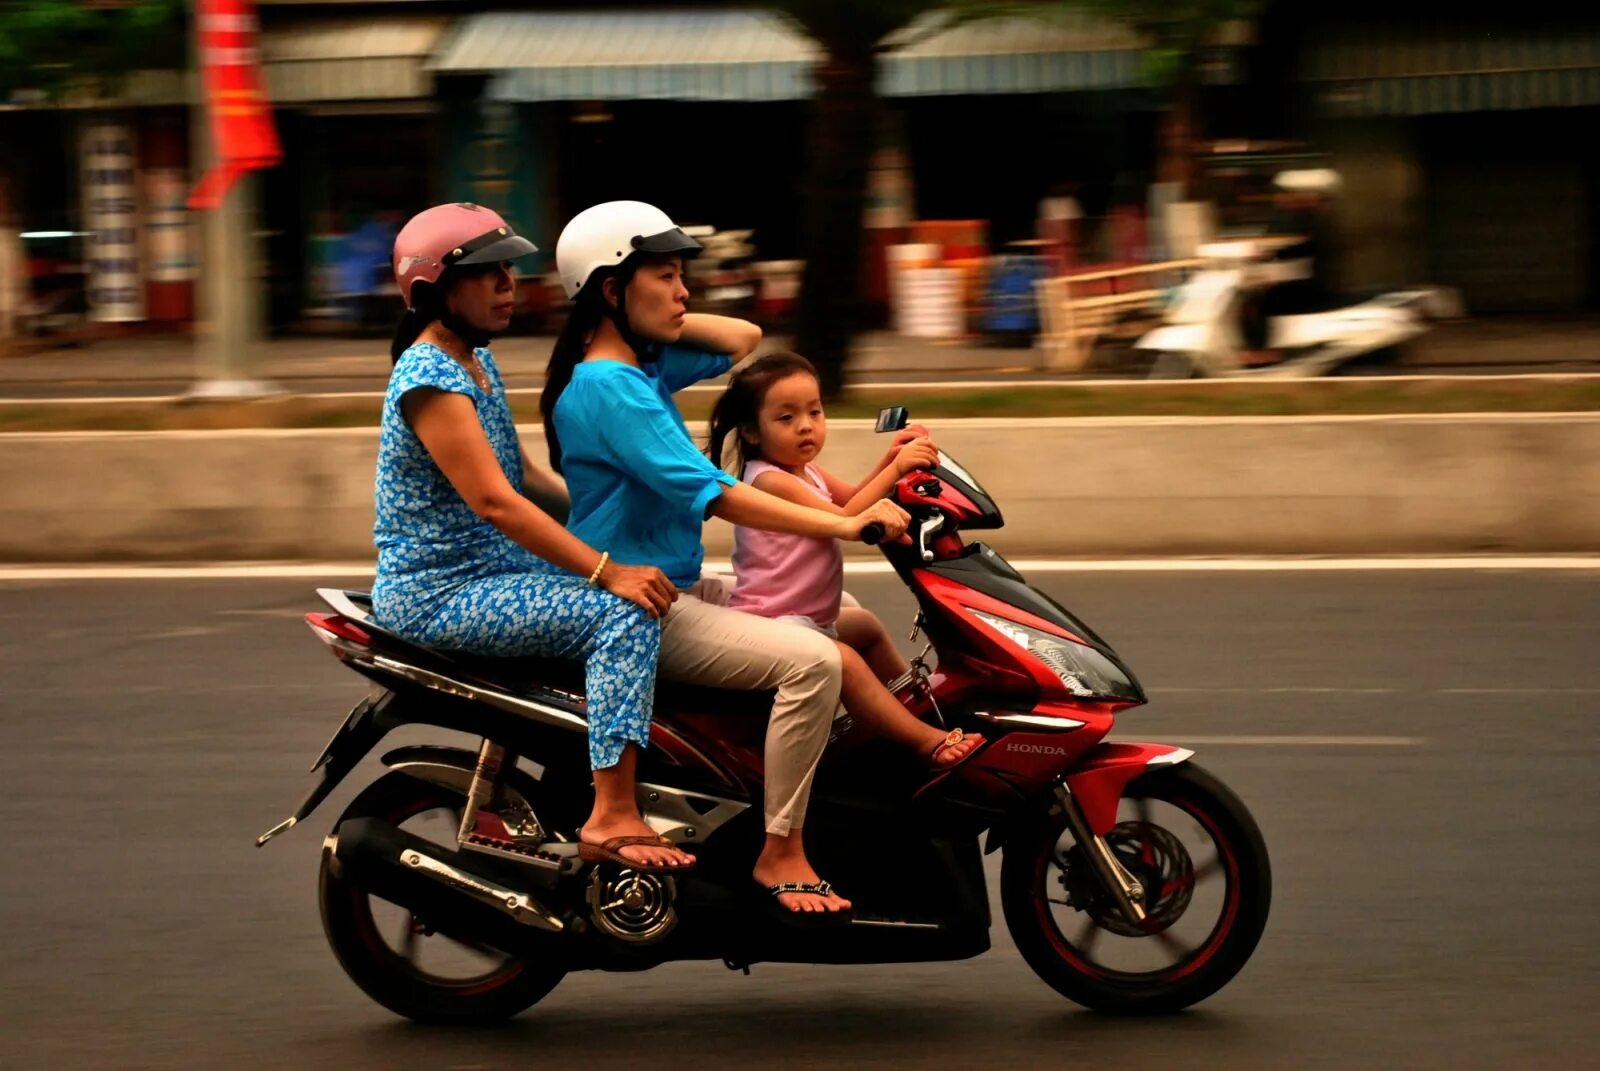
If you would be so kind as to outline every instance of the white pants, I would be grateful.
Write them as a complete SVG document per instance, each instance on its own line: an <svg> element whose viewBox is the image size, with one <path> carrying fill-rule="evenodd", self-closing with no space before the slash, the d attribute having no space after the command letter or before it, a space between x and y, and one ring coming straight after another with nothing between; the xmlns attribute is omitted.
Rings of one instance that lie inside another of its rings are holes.
<svg viewBox="0 0 1600 1071"><path fill-rule="evenodd" d="M663 620L659 672L669 679L708 686L777 691L770 718L764 755L766 786L765 829L782 837L802 827L815 771L829 737L841 689L841 656L834 641L815 630L730 609L725 605L731 585L719 577L708 576L680 594Z"/></svg>

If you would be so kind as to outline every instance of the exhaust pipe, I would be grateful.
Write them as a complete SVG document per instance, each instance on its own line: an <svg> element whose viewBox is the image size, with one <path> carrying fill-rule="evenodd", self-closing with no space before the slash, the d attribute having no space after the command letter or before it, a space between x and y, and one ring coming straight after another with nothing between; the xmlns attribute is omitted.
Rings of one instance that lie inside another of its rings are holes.
<svg viewBox="0 0 1600 1071"><path fill-rule="evenodd" d="M468 869L459 855L374 818L362 818L343 822L324 846L339 866L367 891L430 920L447 920L479 926L490 934L504 934L509 940L525 939L528 930L561 933L567 928L564 922L525 892L506 886L476 868ZM507 919L518 925L507 928Z"/></svg>

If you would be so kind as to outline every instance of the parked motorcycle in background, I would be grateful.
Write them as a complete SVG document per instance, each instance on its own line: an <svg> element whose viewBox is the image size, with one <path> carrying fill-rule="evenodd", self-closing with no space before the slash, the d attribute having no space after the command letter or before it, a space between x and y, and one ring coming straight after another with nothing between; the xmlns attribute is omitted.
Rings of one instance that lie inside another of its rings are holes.
<svg viewBox="0 0 1600 1071"><path fill-rule="evenodd" d="M1332 253L1319 236L1328 230L1329 196L1339 185L1338 173L1324 167L1280 171L1274 178L1277 229L1301 232L1229 237L1202 243L1194 251L1206 264L1174 291L1160 325L1137 340L1134 347L1154 358L1150 378L1228 377L1297 378L1325 375L1352 361L1395 354L1403 344L1429 330L1431 320L1460 316L1459 301L1452 292L1436 287L1418 287L1374 295L1338 294L1330 282Z"/></svg>

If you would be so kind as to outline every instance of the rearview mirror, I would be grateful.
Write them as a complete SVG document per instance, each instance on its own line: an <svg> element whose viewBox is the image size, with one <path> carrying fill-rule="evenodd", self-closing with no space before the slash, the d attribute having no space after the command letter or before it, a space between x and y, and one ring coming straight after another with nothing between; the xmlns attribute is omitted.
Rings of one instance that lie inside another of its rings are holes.
<svg viewBox="0 0 1600 1071"><path fill-rule="evenodd" d="M909 422L909 416L908 409L903 406L894 406L881 409L878 415L875 428L876 433L894 432L905 428Z"/></svg>

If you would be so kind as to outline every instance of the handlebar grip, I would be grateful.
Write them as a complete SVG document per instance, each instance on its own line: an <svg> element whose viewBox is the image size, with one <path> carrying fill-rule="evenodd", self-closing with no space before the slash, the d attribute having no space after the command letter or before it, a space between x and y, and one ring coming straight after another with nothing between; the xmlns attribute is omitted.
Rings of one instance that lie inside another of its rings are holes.
<svg viewBox="0 0 1600 1071"><path fill-rule="evenodd" d="M880 522L875 521L863 526L859 534L860 541L870 546L879 545L886 533L885 526Z"/></svg>

